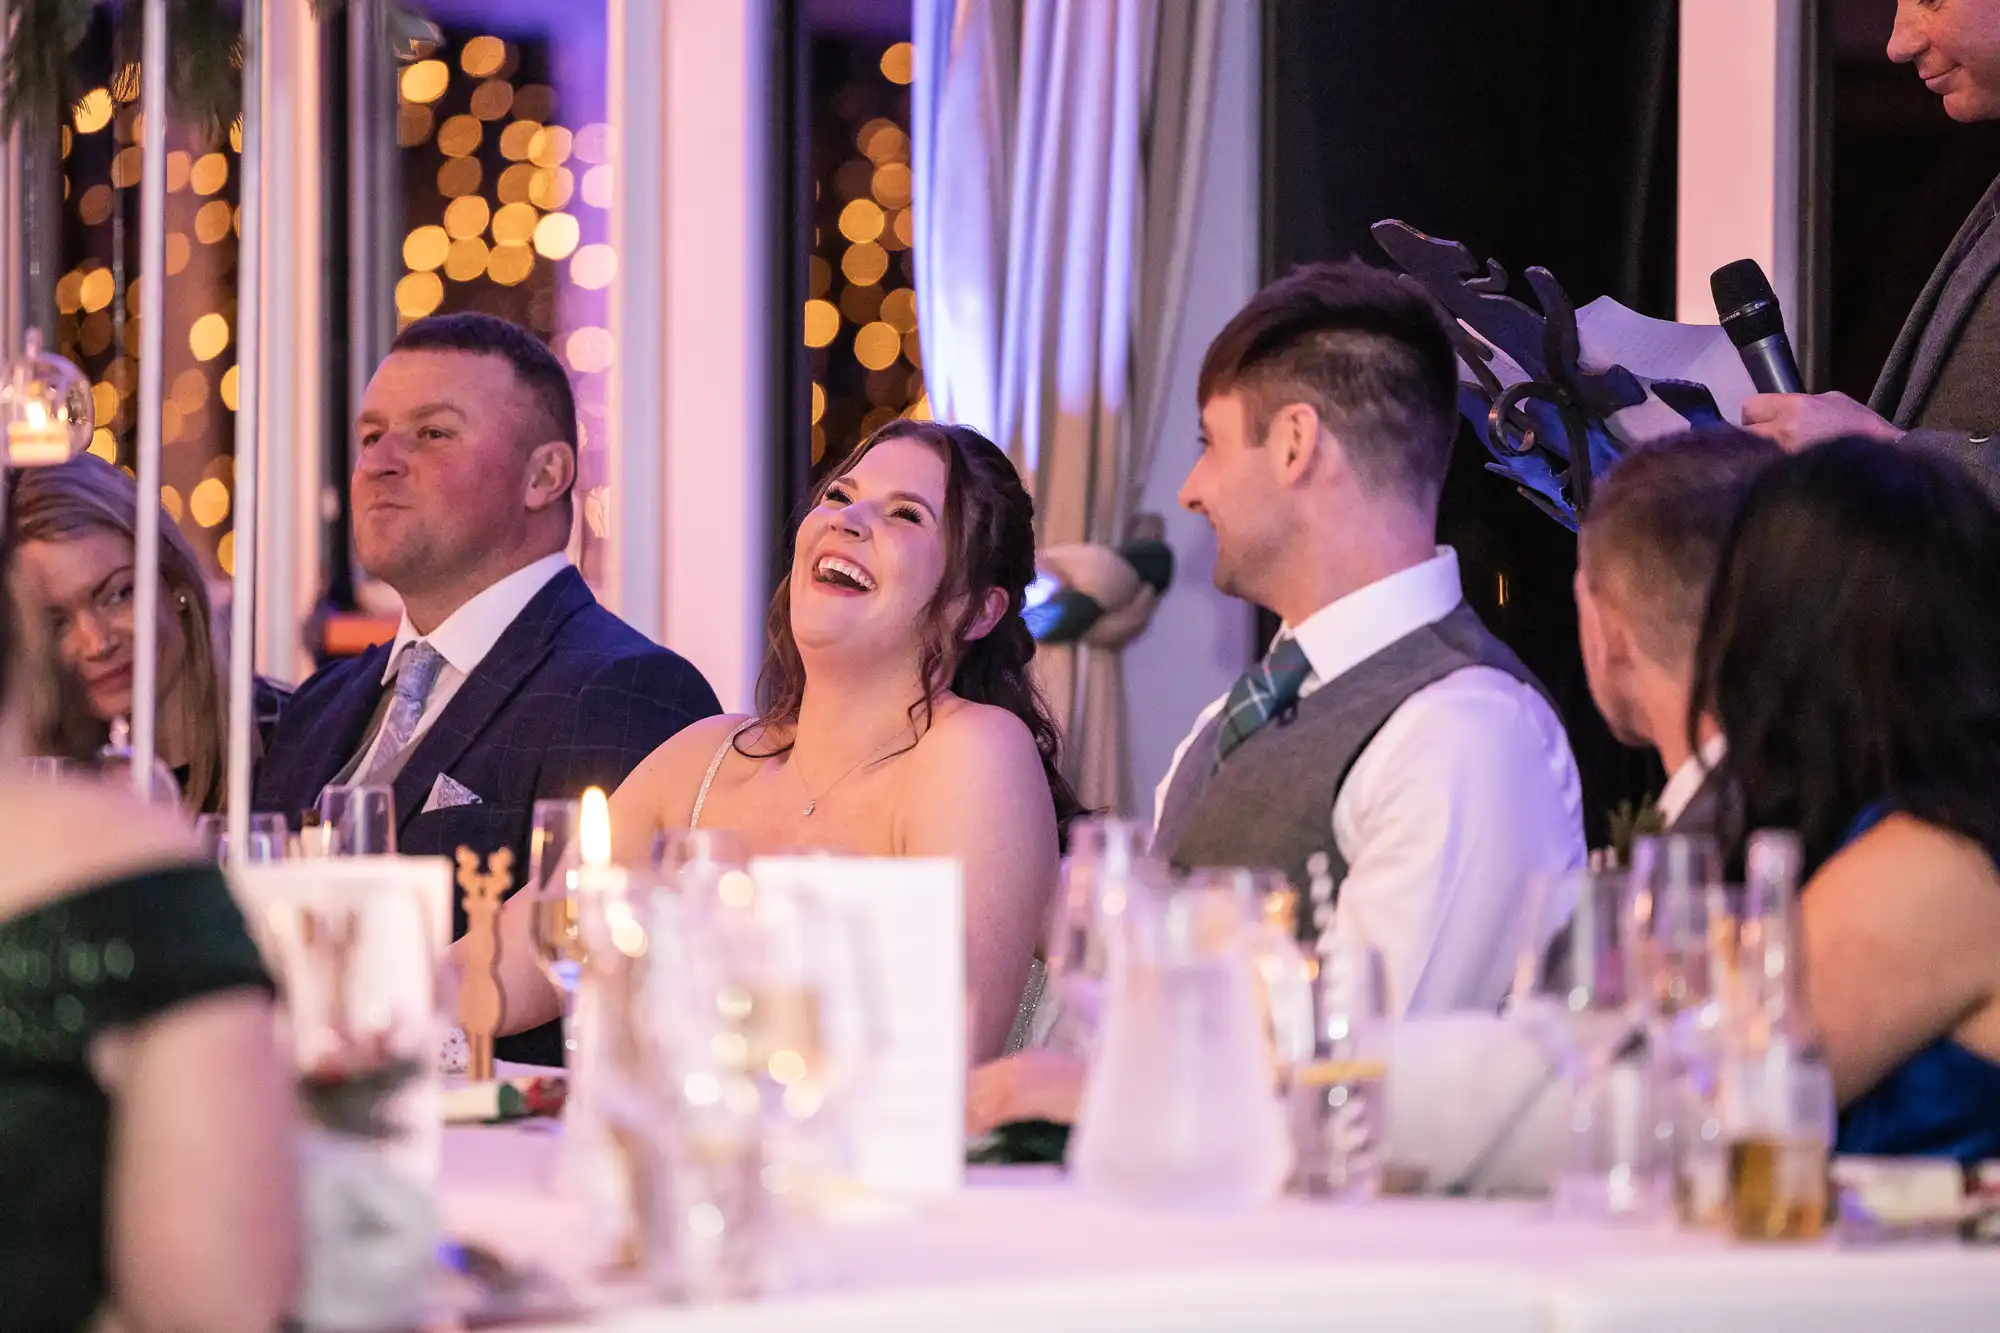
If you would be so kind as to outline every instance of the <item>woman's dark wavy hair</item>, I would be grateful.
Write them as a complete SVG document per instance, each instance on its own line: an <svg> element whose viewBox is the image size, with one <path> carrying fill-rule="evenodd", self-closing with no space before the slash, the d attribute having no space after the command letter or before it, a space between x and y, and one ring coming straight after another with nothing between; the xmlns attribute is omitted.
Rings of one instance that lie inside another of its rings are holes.
<svg viewBox="0 0 2000 1333"><path fill-rule="evenodd" d="M1712 715L1729 742L1723 775L1740 802L1740 828L1784 827L1801 834L1808 874L1840 848L1860 814L1878 803L2000 850L2000 513L1969 474L1953 463L1861 438L1843 438L1773 463L1749 490L1724 549L1697 650L1689 724Z"/></svg>
<svg viewBox="0 0 2000 1333"><path fill-rule="evenodd" d="M911 706L911 719L920 734L929 727L936 698L947 689L964 699L1005 709L1026 723L1039 750L1060 830L1085 810L1059 768L1060 734L1029 671L1036 646L1022 615L1027 587L1036 578L1033 504L1012 462L996 445L968 426L897 418L874 432L816 486L805 509L816 507L834 481L877 445L896 439L916 440L934 449L947 464L947 486L942 524L947 559L938 591L926 609L920 637L919 678L926 683L926 695ZM797 723L805 686L805 671L792 629L789 575L780 581L767 616L767 651L758 682L760 732ZM981 613L981 593L996 588L1007 593L1008 606L990 633L969 642L966 637ZM774 749L751 757L770 757L790 749L789 743Z"/></svg>

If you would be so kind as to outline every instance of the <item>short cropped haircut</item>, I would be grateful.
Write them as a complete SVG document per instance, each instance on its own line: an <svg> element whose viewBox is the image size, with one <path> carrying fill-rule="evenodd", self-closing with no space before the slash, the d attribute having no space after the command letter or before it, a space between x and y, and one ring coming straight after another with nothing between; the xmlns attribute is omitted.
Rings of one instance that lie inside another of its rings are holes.
<svg viewBox="0 0 2000 1333"><path fill-rule="evenodd" d="M1630 619L1642 650L1660 665L1679 670L1691 667L1709 593L1732 525L1753 482L1783 453L1775 443L1730 427L1713 427L1645 445L1626 454L1596 488L1579 530L1579 559L1593 593L1611 599Z"/></svg>
<svg viewBox="0 0 2000 1333"><path fill-rule="evenodd" d="M1243 396L1253 441L1262 441L1278 411L1292 402L1312 406L1340 441L1363 486L1431 504L1441 491L1456 431L1457 371L1455 355L1439 312L1429 298L1393 274L1356 261L1300 267L1259 291L1210 344L1197 384L1198 404L1233 390Z"/></svg>
<svg viewBox="0 0 2000 1333"><path fill-rule="evenodd" d="M475 311L426 316L413 322L397 334L390 352L438 350L494 355L506 359L519 382L529 390L541 412L547 432L532 441L562 440L575 454L579 439L573 386L558 359L538 337L520 326L496 316Z"/></svg>

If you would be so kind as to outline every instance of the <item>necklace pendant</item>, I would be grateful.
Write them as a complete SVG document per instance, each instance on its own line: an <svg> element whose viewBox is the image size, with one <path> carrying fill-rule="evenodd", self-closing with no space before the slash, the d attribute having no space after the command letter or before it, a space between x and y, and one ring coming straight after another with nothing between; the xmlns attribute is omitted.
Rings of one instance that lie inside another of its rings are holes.
<svg viewBox="0 0 2000 1333"><path fill-rule="evenodd" d="M817 804L817 800L810 800L803 809L803 817L810 817L814 814Z"/></svg>

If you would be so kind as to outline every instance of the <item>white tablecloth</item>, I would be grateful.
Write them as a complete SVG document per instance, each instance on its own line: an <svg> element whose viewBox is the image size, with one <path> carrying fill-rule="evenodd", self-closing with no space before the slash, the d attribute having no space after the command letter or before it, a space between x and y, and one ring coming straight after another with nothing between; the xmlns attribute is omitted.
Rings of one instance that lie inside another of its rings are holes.
<svg viewBox="0 0 2000 1333"><path fill-rule="evenodd" d="M1186 1333L1214 1329L1444 1333L2000 1333L2000 1252L1947 1245L1863 1251L1825 1245L1780 1249L1735 1247L1714 1236L1556 1225L1534 1204L1387 1199L1364 1207L1289 1200L1238 1217L1129 1211L1081 1196L1046 1168L973 1170L966 1190L894 1219L830 1229L814 1240L814 1257L829 1277L821 1294L726 1308L670 1309L625 1304L599 1291L604 1312L591 1327L757 1333L834 1330L1047 1333L1068 1329ZM551 1126L533 1121L525 1126L452 1129L446 1135L444 1212L450 1232L573 1274L583 1268L583 1220L552 1188L559 1139Z"/></svg>

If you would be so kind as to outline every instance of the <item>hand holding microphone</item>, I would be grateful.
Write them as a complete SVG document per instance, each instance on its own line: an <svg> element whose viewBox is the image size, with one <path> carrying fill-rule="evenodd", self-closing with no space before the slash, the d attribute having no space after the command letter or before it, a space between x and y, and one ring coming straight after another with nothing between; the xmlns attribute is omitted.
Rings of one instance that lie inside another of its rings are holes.
<svg viewBox="0 0 2000 1333"><path fill-rule="evenodd" d="M1711 289L1720 323L1739 352L1758 394L1744 401L1742 423L1745 429L1770 439L1791 453L1837 436L1862 435L1894 443L1903 433L1863 404L1840 392L1805 395L1774 290L1756 260L1741 259L1716 270L1711 277Z"/></svg>

